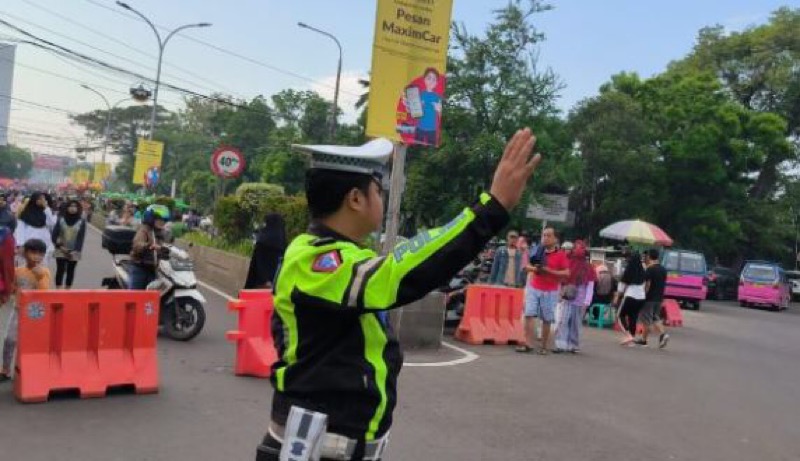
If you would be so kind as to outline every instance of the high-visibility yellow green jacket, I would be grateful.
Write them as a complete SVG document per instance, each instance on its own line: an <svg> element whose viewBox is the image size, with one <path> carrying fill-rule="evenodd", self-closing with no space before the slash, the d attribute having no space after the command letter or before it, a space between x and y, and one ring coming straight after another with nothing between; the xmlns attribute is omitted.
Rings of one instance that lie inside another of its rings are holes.
<svg viewBox="0 0 800 461"><path fill-rule="evenodd" d="M356 439L369 441L380 437L389 430L396 401L396 383L402 364L402 353L388 322L388 310L413 302L447 282L482 250L489 239L507 224L509 216L505 208L488 194L482 194L479 201L443 227L426 231L396 246L393 252L383 257L318 224L311 226L308 233L298 236L288 247L274 284L275 308L272 328L279 359L273 367L272 383L275 389L272 411L272 420L284 425L292 404L327 414L329 431Z"/></svg>

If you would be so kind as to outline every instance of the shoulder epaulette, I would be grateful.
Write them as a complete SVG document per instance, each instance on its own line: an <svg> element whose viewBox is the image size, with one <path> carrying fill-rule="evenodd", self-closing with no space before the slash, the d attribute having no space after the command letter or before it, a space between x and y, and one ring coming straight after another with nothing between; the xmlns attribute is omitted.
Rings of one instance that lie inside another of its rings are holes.
<svg viewBox="0 0 800 461"><path fill-rule="evenodd" d="M311 242L311 245L317 247L327 245L335 242L336 241L334 238L330 237L321 237Z"/></svg>

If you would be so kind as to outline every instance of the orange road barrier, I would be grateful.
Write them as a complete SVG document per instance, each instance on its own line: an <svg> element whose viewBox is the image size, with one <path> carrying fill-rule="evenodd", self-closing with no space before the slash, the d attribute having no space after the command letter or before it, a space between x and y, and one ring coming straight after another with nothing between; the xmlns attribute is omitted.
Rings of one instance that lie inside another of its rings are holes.
<svg viewBox="0 0 800 461"><path fill-rule="evenodd" d="M524 291L520 289L485 285L471 285L467 287L464 314L454 336L459 340L471 344L482 344L486 343L501 344L513 343L518 344L525 344L525 337L522 317L524 298Z"/></svg>
<svg viewBox="0 0 800 461"><path fill-rule="evenodd" d="M138 394L158 392L158 361L156 348L159 312L159 293L154 291L54 290L50 291L22 291L18 305L19 330L14 393L20 402L46 402L51 391L79 390L81 398L103 397L110 386L133 386Z"/></svg>
<svg viewBox="0 0 800 461"><path fill-rule="evenodd" d="M677 301L673 299L664 299L662 305L662 317L666 326L677 327L683 326L683 318L681 309Z"/></svg>
<svg viewBox="0 0 800 461"><path fill-rule="evenodd" d="M251 376L265 378L271 377L271 367L278 357L274 345L271 329L271 321L274 310L273 298L271 290L241 290L239 299L228 302L229 311L238 311L238 329L226 333L227 339L236 343L235 374L239 376Z"/></svg>

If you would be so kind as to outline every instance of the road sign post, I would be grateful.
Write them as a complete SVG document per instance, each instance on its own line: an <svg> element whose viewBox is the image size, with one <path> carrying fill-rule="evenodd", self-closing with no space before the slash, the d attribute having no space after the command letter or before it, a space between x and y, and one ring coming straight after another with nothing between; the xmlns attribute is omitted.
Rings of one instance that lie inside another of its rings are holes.
<svg viewBox="0 0 800 461"><path fill-rule="evenodd" d="M242 152L235 148L227 146L220 146L213 152L211 159L211 168L213 173L220 178L226 179L229 178L235 178L241 175L245 169L246 163Z"/></svg>

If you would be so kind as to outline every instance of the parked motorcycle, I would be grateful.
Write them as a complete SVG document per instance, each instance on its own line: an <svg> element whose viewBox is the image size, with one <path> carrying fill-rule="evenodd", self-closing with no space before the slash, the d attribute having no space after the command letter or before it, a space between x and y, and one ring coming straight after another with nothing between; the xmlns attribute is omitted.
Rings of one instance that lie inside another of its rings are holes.
<svg viewBox="0 0 800 461"><path fill-rule="evenodd" d="M158 257L155 280L147 285L147 290L156 290L160 292L160 308L159 323L163 328L165 334L172 339L180 341L188 341L197 336L203 329L206 317L204 306L206 299L198 290L193 263L189 254L180 248L170 245L164 245ZM111 289L124 289L130 286L129 268L134 263L129 259L121 256L130 254L132 242L135 233L134 229L122 226L107 226L103 234L102 246L111 254L115 276L103 279L103 285Z"/></svg>
<svg viewBox="0 0 800 461"><path fill-rule="evenodd" d="M478 282L480 276L482 272L482 263L480 259L476 259L462 270L452 279L448 285L440 287L439 291L445 294L445 303L446 307L445 318L445 323L457 323L463 316L465 304L466 289L468 285Z"/></svg>

